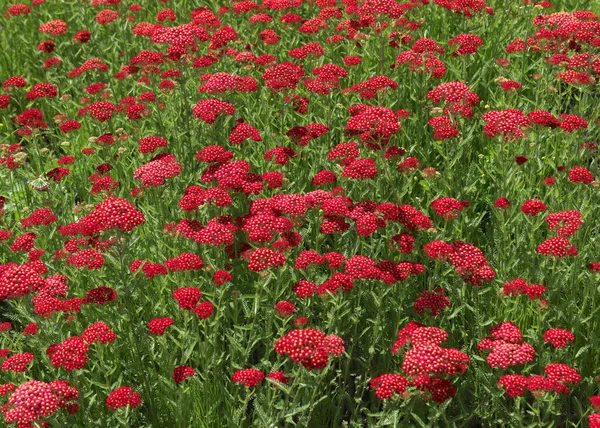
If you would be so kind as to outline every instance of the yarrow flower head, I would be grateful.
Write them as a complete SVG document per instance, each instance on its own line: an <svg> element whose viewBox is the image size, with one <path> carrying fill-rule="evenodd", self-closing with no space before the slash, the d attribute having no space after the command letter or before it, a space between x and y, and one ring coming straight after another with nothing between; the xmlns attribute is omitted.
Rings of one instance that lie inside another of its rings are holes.
<svg viewBox="0 0 600 428"><path fill-rule="evenodd" d="M264 372L253 368L243 369L237 371L232 375L232 379L234 383L239 383L249 388L255 387L259 384L264 380L265 376Z"/></svg>
<svg viewBox="0 0 600 428"><path fill-rule="evenodd" d="M568 330L557 328L553 328L548 330L544 333L543 338L544 342L548 342L555 348L564 348L570 342L575 342L575 335Z"/></svg>
<svg viewBox="0 0 600 428"><path fill-rule="evenodd" d="M323 369L329 361L330 355L337 356L341 355L344 351L344 341L337 336L333 335L326 336L325 333L318 330L309 328L304 330L293 330L275 342L274 349L279 354L288 355L291 360L299 363L310 370L317 369Z"/></svg>
<svg viewBox="0 0 600 428"><path fill-rule="evenodd" d="M112 391L106 399L106 406L112 410L116 410L122 407L128 406L128 405L134 408L142 403L141 396L132 388L128 386L122 386Z"/></svg>
<svg viewBox="0 0 600 428"><path fill-rule="evenodd" d="M535 350L531 345L524 341L520 329L513 322L504 322L490 328L490 336L480 341L477 347L478 350L490 350L491 352L487 357L488 364L493 368L499 367L505 369L511 366L524 364L533 361L535 356Z"/></svg>
<svg viewBox="0 0 600 428"><path fill-rule="evenodd" d="M148 323L148 327L151 333L152 334L158 336L162 336L164 333L167 327L171 326L174 322L173 318L166 317L161 318L156 318L152 320Z"/></svg>
<svg viewBox="0 0 600 428"><path fill-rule="evenodd" d="M92 211L77 222L59 228L59 232L63 234L63 236L80 234L84 236L91 236L96 235L103 231L105 232L117 229L129 232L146 221L143 213L137 210L131 203L124 199L110 196L95 207Z"/></svg>
<svg viewBox="0 0 600 428"><path fill-rule="evenodd" d="M1 409L7 424L15 423L19 426L33 426L33 423L40 422L44 419L52 415L60 408L66 408L69 413L73 414L77 412L78 408L76 401L79 397L79 391L75 388L69 385L68 381L59 380L47 383L36 380L30 380L17 387L8 399L7 403Z"/></svg>
<svg viewBox="0 0 600 428"><path fill-rule="evenodd" d="M482 118L486 123L484 128L484 132L489 139L499 135L503 137L505 141L514 141L524 137L525 135L524 130L528 128L531 124L530 119L524 115L522 111L515 109L508 109L510 110L494 111L490 111L483 114Z"/></svg>
<svg viewBox="0 0 600 428"><path fill-rule="evenodd" d="M193 377L195 375L195 371L194 368L187 366L179 366L174 369L173 373L173 377L172 377L175 382L175 383L179 384L189 377Z"/></svg>
<svg viewBox="0 0 600 428"><path fill-rule="evenodd" d="M402 396L409 385L409 381L401 375L395 374L384 374L370 380L370 388L374 390L377 397L381 400L385 400L393 397L394 394Z"/></svg>

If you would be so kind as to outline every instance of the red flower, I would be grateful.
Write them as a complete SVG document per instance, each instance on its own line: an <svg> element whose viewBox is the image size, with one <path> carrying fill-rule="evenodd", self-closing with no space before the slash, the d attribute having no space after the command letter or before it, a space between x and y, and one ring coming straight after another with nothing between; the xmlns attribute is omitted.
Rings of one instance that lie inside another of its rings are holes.
<svg viewBox="0 0 600 428"><path fill-rule="evenodd" d="M232 376L232 381L236 383L240 383L249 388L254 387L264 380L265 374L261 371L253 368L237 370Z"/></svg>
<svg viewBox="0 0 600 428"><path fill-rule="evenodd" d="M79 392L66 381L59 380L48 383L35 380L30 380L16 388L6 404L2 410L7 424L17 423L20 426L32 426L34 422L39 421L43 418L53 415L58 408L65 408L72 414L71 409L76 411L77 405L75 401L79 398Z"/></svg>
<svg viewBox="0 0 600 428"><path fill-rule="evenodd" d="M528 159L526 156L518 155L516 156L515 157L515 161L519 166L522 165L528 161Z"/></svg>
<svg viewBox="0 0 600 428"><path fill-rule="evenodd" d="M581 219L582 215L579 211L573 210L563 212L548 214L545 220L548 224L548 230L555 230L559 237L568 237L573 236L583 223Z"/></svg>
<svg viewBox="0 0 600 428"><path fill-rule="evenodd" d="M511 366L524 364L533 361L535 357L535 350L530 344L522 341L522 334L518 327L512 322L504 322L490 328L490 337L485 338L480 341L477 347L478 350L490 350L491 352L486 359L491 368L499 367L505 369Z"/></svg>
<svg viewBox="0 0 600 428"><path fill-rule="evenodd" d="M177 301L181 309L188 310L192 310L198 303L202 295L201 290L197 288L193 287L185 287L183 288L179 288L175 290L172 295Z"/></svg>
<svg viewBox="0 0 600 428"><path fill-rule="evenodd" d="M14 4L10 6L9 6L7 10L8 14L13 17L21 15L26 15L32 12L31 11L31 10L27 5L23 4Z"/></svg>
<svg viewBox="0 0 600 428"><path fill-rule="evenodd" d="M536 199L532 199L524 202L521 208L522 212L527 215L534 216L541 212L545 211L547 208L545 204L540 200Z"/></svg>
<svg viewBox="0 0 600 428"><path fill-rule="evenodd" d="M11 383L8 383L4 384L0 384L0 396L6 396L7 394L15 389L15 385Z"/></svg>
<svg viewBox="0 0 600 428"><path fill-rule="evenodd" d="M134 178L141 181L144 187L157 187L163 185L166 180L176 177L181 173L182 167L177 161L175 155L163 154L156 157L156 158L138 168L134 173Z"/></svg>
<svg viewBox="0 0 600 428"><path fill-rule="evenodd" d="M69 371L76 369L82 369L88 360L87 353L89 349L84 340L81 337L75 336L70 337L60 344L49 347L47 351L48 355L51 359L52 365L57 368L62 367Z"/></svg>
<svg viewBox="0 0 600 428"><path fill-rule="evenodd" d="M101 11L97 14L95 18L97 23L101 25L104 25L114 21L115 20L119 17L119 13L118 12L113 10L106 9Z"/></svg>
<svg viewBox="0 0 600 428"><path fill-rule="evenodd" d="M288 355L292 361L297 362L309 369L323 369L327 364L329 360L329 355L340 356L344 351L344 341L339 337L334 335L326 336L325 333L315 329L306 329L304 330L293 330L275 342L274 349L279 354Z"/></svg>
<svg viewBox="0 0 600 428"><path fill-rule="evenodd" d="M202 259L198 256L194 254L190 253L183 253L174 258L166 260L164 264L171 271L178 271L199 270L203 267L204 263Z"/></svg>
<svg viewBox="0 0 600 428"><path fill-rule="evenodd" d="M436 214L440 216L446 220L451 220L457 218L457 211L462 211L463 205L457 200L452 198L444 197L432 201L431 206L435 211Z"/></svg>
<svg viewBox="0 0 600 428"><path fill-rule="evenodd" d="M34 357L33 353L26 352L28 353L15 354L3 361L0 367L1 370L6 371L12 371L18 373L27 371L27 365L33 361Z"/></svg>
<svg viewBox="0 0 600 428"><path fill-rule="evenodd" d="M265 270L271 267L280 267L284 265L286 260L284 255L272 250L269 248L258 248L252 251L248 265L248 270L255 272L260 272Z"/></svg>
<svg viewBox="0 0 600 428"><path fill-rule="evenodd" d="M581 380L581 375L574 369L565 364L559 363L553 363L547 365L544 371L546 379L556 384L555 387L556 392L565 394L570 390L566 384L567 383L578 384Z"/></svg>
<svg viewBox="0 0 600 428"><path fill-rule="evenodd" d="M583 167L578 166L573 168L569 172L569 180L573 183L577 183L582 182L580 183L588 184L594 181L594 177L591 172L587 169Z"/></svg>
<svg viewBox="0 0 600 428"><path fill-rule="evenodd" d="M80 43L86 43L90 40L91 34L89 31L85 30L79 30L74 36L74 40L73 38L74 43L76 41Z"/></svg>
<svg viewBox="0 0 600 428"><path fill-rule="evenodd" d="M547 256L551 255L555 257L576 256L578 252L577 248L572 245L566 238L560 237L554 237L546 240L541 244L537 247L537 252L542 255Z"/></svg>
<svg viewBox="0 0 600 428"><path fill-rule="evenodd" d="M89 248L77 252L68 257L65 261L67 265L72 265L77 268L87 267L90 270L101 269L104 265L104 258L101 252Z"/></svg>
<svg viewBox="0 0 600 428"><path fill-rule="evenodd" d="M194 117L198 118L208 124L213 124L218 116L222 114L234 115L235 111L235 107L231 104L217 99L209 99L207 100L203 100L198 102L193 109Z"/></svg>
<svg viewBox="0 0 600 428"><path fill-rule="evenodd" d="M0 301L5 299L19 297L40 290L46 283L37 270L35 270L31 264L26 263L22 265L9 265L0 272ZM10 327L10 322L0 323L0 326ZM4 330L0 327L0 331Z"/></svg>
<svg viewBox="0 0 600 428"><path fill-rule="evenodd" d="M419 161L416 157L409 157L399 164L397 168L399 172L409 172L414 171L414 170L419 168L421 165Z"/></svg>
<svg viewBox="0 0 600 428"><path fill-rule="evenodd" d="M276 303L275 308L276 309L279 316L283 317L291 315L294 311L296 306L292 303L287 301L280 301Z"/></svg>
<svg viewBox="0 0 600 428"><path fill-rule="evenodd" d="M137 393L131 387L127 386L123 386L116 389L110 393L106 400L106 406L112 410L116 410L121 407L124 407L128 405L135 408L142 403L141 396Z"/></svg>
<svg viewBox="0 0 600 428"><path fill-rule="evenodd" d="M448 41L449 46L458 45L458 49L455 50L452 54L453 56L466 55L471 55L476 53L479 47L483 45L483 41L479 36L470 34L459 34L452 39Z"/></svg>
<svg viewBox="0 0 600 428"><path fill-rule="evenodd" d="M496 111L490 111L483 114L482 118L486 123L484 131L487 137L492 138L498 135L503 136L505 141L516 140L525 136L523 130L531 125L531 121L524 115L522 111L515 109L508 109L510 110Z"/></svg>
<svg viewBox="0 0 600 428"><path fill-rule="evenodd" d="M148 327L151 333L152 334L158 336L162 336L167 328L174 323L174 319L167 317L161 318L156 318L148 322Z"/></svg>
<svg viewBox="0 0 600 428"><path fill-rule="evenodd" d="M278 384L286 384L289 382L290 378L280 371L275 371L277 372L272 372L268 374L267 378L272 380L275 381L273 386L276 388L278 387Z"/></svg>
<svg viewBox="0 0 600 428"><path fill-rule="evenodd" d="M527 384L527 377L523 375L519 374L510 374L508 375L503 375L498 382L498 386L504 388L508 395L511 397L521 396L525 391Z"/></svg>
<svg viewBox="0 0 600 428"><path fill-rule="evenodd" d="M27 92L26 97L29 100L34 100L40 98L53 98L58 96L58 91L56 86L52 84L48 83L38 83L33 86L32 89Z"/></svg>
<svg viewBox="0 0 600 428"><path fill-rule="evenodd" d="M445 295L445 291L439 287L432 291L424 290L419 296L414 305L415 312L419 314L423 313L425 309L430 309L430 315L436 317L443 310L451 306L450 301Z"/></svg>
<svg viewBox="0 0 600 428"><path fill-rule="evenodd" d="M138 140L139 148L139 153L153 153L157 149L161 147L168 147L168 142L164 139L160 137L154 136L148 136Z"/></svg>
<svg viewBox="0 0 600 428"><path fill-rule="evenodd" d="M175 383L179 384L189 377L193 377L195 375L195 371L194 368L187 366L179 366L174 369L172 378L175 382Z"/></svg>
<svg viewBox="0 0 600 428"><path fill-rule="evenodd" d="M309 319L305 317L299 317L295 319L294 320L294 325L299 327L304 325L308 323L309 321Z"/></svg>
<svg viewBox="0 0 600 428"><path fill-rule="evenodd" d="M557 328L553 328L548 330L544 333L543 338L544 342L549 342L555 348L564 348L567 344L567 343L575 341L575 335L569 331L564 329Z"/></svg>
<svg viewBox="0 0 600 428"><path fill-rule="evenodd" d="M232 277L230 273L224 270L219 270L214 273L213 278L213 283L218 286L220 286L224 284L224 283L232 280Z"/></svg>
<svg viewBox="0 0 600 428"><path fill-rule="evenodd" d="M193 312L197 314L198 318L202 319L206 319L210 317L214 311L214 305L210 302L206 301L201 303L193 309Z"/></svg>
<svg viewBox="0 0 600 428"><path fill-rule="evenodd" d="M510 201L506 198L499 198L495 201L494 206L501 209L506 209L510 208Z"/></svg>
<svg viewBox="0 0 600 428"><path fill-rule="evenodd" d="M89 344L97 342L101 342L103 344L107 344L112 342L117 339L117 335L104 322L100 321L91 325L85 329L81 336L84 341Z"/></svg>
<svg viewBox="0 0 600 428"><path fill-rule="evenodd" d="M115 300L117 296L117 292L113 289L109 287L101 286L88 291L83 299L83 303L88 304L95 304L100 305L108 303Z"/></svg>
<svg viewBox="0 0 600 428"><path fill-rule="evenodd" d="M130 231L134 228L146 222L143 214L127 201L113 196L110 196L99 204L87 215L82 218L76 223L72 223L65 227L59 228L59 232L64 235L62 236L80 234L84 236L92 236L104 231L110 231L115 229L119 229L125 231Z"/></svg>
<svg viewBox="0 0 600 428"><path fill-rule="evenodd" d="M381 400L385 400L393 397L395 394L400 395L404 394L409 384L408 380L402 376L397 374L384 374L372 379L370 382L370 388L374 390L377 397Z"/></svg>
<svg viewBox="0 0 600 428"><path fill-rule="evenodd" d="M23 333L24 336L35 335L39 330L39 328L37 324L35 323L30 323L24 328Z"/></svg>
<svg viewBox="0 0 600 428"><path fill-rule="evenodd" d="M67 32L67 23L61 20L54 20L43 24L39 26L39 31L43 33L50 34L54 36L64 34Z"/></svg>
<svg viewBox="0 0 600 428"><path fill-rule="evenodd" d="M378 175L378 171L374 160L370 158L364 159L358 159L354 160L344 168L341 176L353 179L369 179L374 178Z"/></svg>

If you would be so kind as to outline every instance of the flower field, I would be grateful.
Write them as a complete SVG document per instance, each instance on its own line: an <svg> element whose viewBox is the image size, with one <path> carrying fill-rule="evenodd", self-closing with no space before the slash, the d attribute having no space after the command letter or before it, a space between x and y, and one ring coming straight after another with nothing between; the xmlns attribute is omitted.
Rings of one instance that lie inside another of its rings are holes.
<svg viewBox="0 0 600 428"><path fill-rule="evenodd" d="M559 0L250 0L235 1L149 0L8 0L0 5L0 421L12 427L557 427L600 426L600 89L600 2Z"/></svg>

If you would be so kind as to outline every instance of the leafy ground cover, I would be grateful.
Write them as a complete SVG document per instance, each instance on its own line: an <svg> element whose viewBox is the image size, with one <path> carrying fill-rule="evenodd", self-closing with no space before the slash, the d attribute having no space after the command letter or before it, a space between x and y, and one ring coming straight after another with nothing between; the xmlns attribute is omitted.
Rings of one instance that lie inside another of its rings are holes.
<svg viewBox="0 0 600 428"><path fill-rule="evenodd" d="M262 427L417 426L600 426L600 305L599 168L597 152L600 124L600 6L596 2L473 0L309 0L216 1L36 0L20 4L2 2L0 38L0 412L8 426Z"/></svg>

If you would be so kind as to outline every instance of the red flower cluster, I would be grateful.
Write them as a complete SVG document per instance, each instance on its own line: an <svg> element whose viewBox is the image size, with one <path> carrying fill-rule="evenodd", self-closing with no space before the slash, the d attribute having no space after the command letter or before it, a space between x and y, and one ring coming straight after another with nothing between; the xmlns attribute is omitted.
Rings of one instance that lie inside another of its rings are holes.
<svg viewBox="0 0 600 428"><path fill-rule="evenodd" d="M271 267L280 267L285 264L286 258L283 254L277 252L269 248L257 248L251 252L249 259L248 268L251 271L256 272L260 272L265 270Z"/></svg>
<svg viewBox="0 0 600 428"><path fill-rule="evenodd" d="M129 405L134 408L142 403L141 396L132 388L128 386L122 386L112 391L106 399L106 406L112 410L116 410L121 407Z"/></svg>
<svg viewBox="0 0 600 428"><path fill-rule="evenodd" d="M483 114L482 118L486 123L484 130L485 135L489 138L493 138L498 135L502 136L505 141L515 141L526 136L525 135L524 130L528 128L531 124L530 119L524 115L522 111L515 109L507 109L509 110L495 111L490 111Z"/></svg>
<svg viewBox="0 0 600 428"><path fill-rule="evenodd" d="M561 237L553 237L555 238L550 238L541 243L537 248L537 253L542 255L547 256L551 255L555 257L576 256L578 252L577 248L571 244L571 243L568 239Z"/></svg>
<svg viewBox="0 0 600 428"><path fill-rule="evenodd" d="M179 384L189 377L193 377L195 375L195 371L194 368L187 366L179 366L174 369L172 378L175 382L175 383Z"/></svg>
<svg viewBox="0 0 600 428"><path fill-rule="evenodd" d="M174 322L173 318L166 317L161 318L156 318L148 322L148 327L151 333L152 334L158 336L162 336L164 333L167 327L171 326Z"/></svg>
<svg viewBox="0 0 600 428"><path fill-rule="evenodd" d="M579 211L573 210L548 214L545 220L548 224L548 229L556 232L557 236L565 238L568 237L573 236L583 223L582 219L582 215Z"/></svg>
<svg viewBox="0 0 600 428"><path fill-rule="evenodd" d="M130 203L124 199L110 196L99 204L87 215L82 218L76 223L72 223L67 226L59 227L59 232L64 236L80 234L84 236L93 236L98 234L103 231L110 231L117 229L129 232L146 221L143 214L139 211Z"/></svg>
<svg viewBox="0 0 600 428"><path fill-rule="evenodd" d="M518 327L512 322L504 322L490 328L491 336L485 338L480 341L477 347L478 350L487 350L491 351L487 358L488 365L493 368L499 367L505 369L511 366L519 365L534 361L535 354L535 350L529 343L522 341L522 334Z"/></svg>
<svg viewBox="0 0 600 428"><path fill-rule="evenodd" d="M408 114L404 109L397 112L385 107L374 107L360 104L349 107L350 118L347 123L345 129L345 133L349 135L359 135L360 140L368 147L372 149L380 149L386 146L393 135L400 131L401 127L399 123L400 117L406 117Z"/></svg>
<svg viewBox="0 0 600 428"><path fill-rule="evenodd" d="M431 202L431 208L434 208L435 214L440 216L446 220L450 220L454 219L458 217L457 211L462 211L464 207L461 202L455 199L447 197L443 197L435 200Z"/></svg>
<svg viewBox="0 0 600 428"><path fill-rule="evenodd" d="M236 383L240 383L249 388L256 386L264 380L265 375L262 371L252 368L247 369L242 369L235 372L232 376L232 381Z"/></svg>
<svg viewBox="0 0 600 428"><path fill-rule="evenodd" d="M451 244L444 243L443 241L433 241L423 246L423 251L431 258L433 258L437 261L448 261L456 268L456 272L462 277L464 281L473 285L480 286L484 282L488 282L494 279L495 273L493 269L487 264L487 260L484 256L482 251L470 244L462 241L456 241Z"/></svg>
<svg viewBox="0 0 600 428"><path fill-rule="evenodd" d="M479 102L479 96L474 92L470 91L470 87L465 83L461 81L457 81L440 84L434 89L428 92L427 96L434 104L438 104L442 102L445 104L442 117L449 120L450 115L456 116L457 115L467 118L473 115L472 107L476 106Z"/></svg>
<svg viewBox="0 0 600 428"><path fill-rule="evenodd" d="M143 138L138 141L139 147L139 153L153 153L157 149L161 147L168 147L168 142L164 139L160 137L154 136L148 136Z"/></svg>
<svg viewBox="0 0 600 428"><path fill-rule="evenodd" d="M336 335L328 335L318 330L309 328L305 329L293 330L275 342L274 349L277 354L288 355L291 360L298 363L311 370L316 369L323 369L329 361L330 355L339 356L344 352L344 341Z"/></svg>
<svg viewBox="0 0 600 428"><path fill-rule="evenodd" d="M134 177L136 180L140 180L145 188L152 187L157 187L163 185L166 180L176 177L181 173L182 167L177 161L175 155L162 154L157 156L149 162L139 167L134 173Z"/></svg>
<svg viewBox="0 0 600 428"><path fill-rule="evenodd" d="M19 373L27 371L27 366L33 361L34 357L33 353L25 352L27 353L15 354L3 361L0 367L1 371L11 371L17 373Z"/></svg>
<svg viewBox="0 0 600 428"><path fill-rule="evenodd" d="M447 70L445 65L438 55L445 53L445 50L432 39L425 39L421 38L414 43L411 49L402 52L396 57L395 68L408 63L410 72L416 72L422 74L426 74L438 79L442 78L446 74Z"/></svg>
<svg viewBox="0 0 600 428"><path fill-rule="evenodd" d="M203 93L214 94L226 92L252 92L257 90L258 86L256 80L251 77L236 76L223 72L217 72L213 74L206 74L201 76L200 81L203 82L198 88L198 92Z"/></svg>
<svg viewBox="0 0 600 428"><path fill-rule="evenodd" d="M235 107L231 104L227 102L216 99L210 99L204 100L198 102L193 109L194 117L198 118L208 124L213 124L219 115L224 114L233 116L235 113Z"/></svg>
<svg viewBox="0 0 600 428"><path fill-rule="evenodd" d="M529 299L533 300L540 299L543 294L547 288L540 284L528 284L524 279L518 278L504 284L501 292L503 295L510 296L527 295Z"/></svg>
<svg viewBox="0 0 600 428"><path fill-rule="evenodd" d="M374 390L377 397L381 400L385 400L391 398L396 394L402 396L409 384L408 380L402 376L397 374L384 374L370 380L370 388Z"/></svg>
<svg viewBox="0 0 600 428"><path fill-rule="evenodd" d="M581 183L588 184L594 182L594 177L592 173L587 169L580 166L572 168L569 172L569 180L574 183Z"/></svg>
<svg viewBox="0 0 600 428"><path fill-rule="evenodd" d="M435 327L427 327L418 323L410 322L398 332L398 338L392 349L392 353L397 354L401 348L410 342L410 348L406 351L402 365L402 370L408 374L411 380L411 384L424 394L425 399L430 398L439 404L455 396L456 390L449 377L455 376L465 372L470 361L469 356L455 348L442 348L441 346L448 338L448 334L442 329Z"/></svg>
<svg viewBox="0 0 600 428"><path fill-rule="evenodd" d="M519 374L503 375L498 382L498 386L503 388L510 397L522 396L526 390L530 391L534 393L555 392L566 395L569 391L569 383L577 385L580 381L581 377L577 371L565 364L555 363L547 365L545 369L545 376L535 375L526 377L526 376Z"/></svg>
<svg viewBox="0 0 600 428"><path fill-rule="evenodd" d="M543 338L544 342L548 342L555 348L564 348L570 342L575 342L575 335L571 332L567 330L558 328L553 328L548 330L543 334Z"/></svg>
<svg viewBox="0 0 600 428"><path fill-rule="evenodd" d="M192 310L198 303L202 295L201 290L197 288L193 287L186 287L174 290L172 297L176 299L180 308L186 310Z"/></svg>
<svg viewBox="0 0 600 428"><path fill-rule="evenodd" d="M11 298L19 297L40 290L46 283L36 268L30 263L26 263L22 265L17 265L13 263L0 265L0 301Z"/></svg>
<svg viewBox="0 0 600 428"><path fill-rule="evenodd" d="M48 383L35 380L30 380L17 387L9 397L7 402L1 409L7 424L15 423L19 426L25 427L30 426L34 423L52 415L60 408L65 408L71 414L77 413L78 405L76 401L79 397L79 391L75 388L69 385L68 381L58 380Z"/></svg>
<svg viewBox="0 0 600 428"><path fill-rule="evenodd" d="M84 341L89 344L100 342L103 344L107 344L112 342L117 339L117 335L104 322L100 321L91 325L85 329L81 336Z"/></svg>
<svg viewBox="0 0 600 428"><path fill-rule="evenodd" d="M87 353L89 348L82 337L72 336L61 343L57 345L52 345L47 349L47 353L51 360L52 365L58 368L62 367L69 371L76 369L83 369L88 360Z"/></svg>
<svg viewBox="0 0 600 428"><path fill-rule="evenodd" d="M537 199L532 199L524 202L521 208L522 212L527 215L534 216L541 212L545 211L547 208L545 204L541 200Z"/></svg>
<svg viewBox="0 0 600 428"><path fill-rule="evenodd" d="M417 314L423 313L425 309L429 309L431 317L439 315L441 311L451 306L450 300L445 296L446 292L442 288L438 287L431 291L425 290L418 297L414 304L414 309Z"/></svg>

